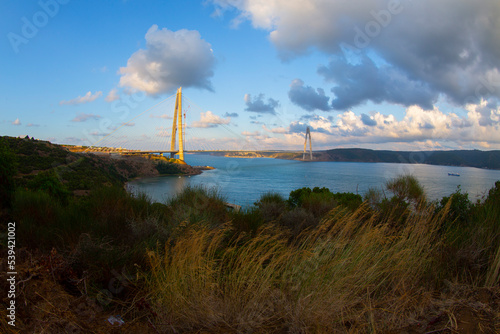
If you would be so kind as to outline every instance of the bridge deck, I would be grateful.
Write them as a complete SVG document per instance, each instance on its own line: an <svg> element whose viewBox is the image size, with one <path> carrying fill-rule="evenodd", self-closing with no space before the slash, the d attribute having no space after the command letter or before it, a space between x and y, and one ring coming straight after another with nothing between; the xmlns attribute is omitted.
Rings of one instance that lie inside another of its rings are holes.
<svg viewBox="0 0 500 334"><path fill-rule="evenodd" d="M129 154L152 154L159 153L157 154L166 153L178 153L178 151L162 150L157 150L153 151L130 151L124 152L122 153Z"/></svg>

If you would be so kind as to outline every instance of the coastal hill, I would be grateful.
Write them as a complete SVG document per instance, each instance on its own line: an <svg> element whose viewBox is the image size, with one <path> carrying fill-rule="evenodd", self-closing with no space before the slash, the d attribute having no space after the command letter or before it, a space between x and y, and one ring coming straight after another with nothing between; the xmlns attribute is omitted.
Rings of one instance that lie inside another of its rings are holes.
<svg viewBox="0 0 500 334"><path fill-rule="evenodd" d="M7 149L13 157L15 164L14 178L18 186L27 187L34 186L39 183L48 184L58 179L68 191L76 195L87 195L90 190L103 185L115 185L122 186L129 180L140 177L150 177L162 175L193 175L200 174L202 170L190 166L177 160L153 155L128 155L116 153L85 153L72 150L74 147L54 144L47 141L36 140L32 138L17 138L5 136L0 138L0 152Z"/></svg>
<svg viewBox="0 0 500 334"><path fill-rule="evenodd" d="M363 162L407 163L418 163L436 165L484 168L493 169L500 169L500 151L461 150L443 151L402 151L374 150L353 148L351 149L335 149L317 153L319 161L340 161Z"/></svg>
<svg viewBox="0 0 500 334"><path fill-rule="evenodd" d="M429 151L402 151L376 150L357 148L340 148L313 152L313 161L355 162L397 163L412 163L464 167L471 167L493 169L500 169L500 150L489 151L471 150ZM228 157L232 157L251 158L262 157L293 160L302 160L303 156L303 152L293 151L233 151L231 152L213 152L214 155L222 155Z"/></svg>

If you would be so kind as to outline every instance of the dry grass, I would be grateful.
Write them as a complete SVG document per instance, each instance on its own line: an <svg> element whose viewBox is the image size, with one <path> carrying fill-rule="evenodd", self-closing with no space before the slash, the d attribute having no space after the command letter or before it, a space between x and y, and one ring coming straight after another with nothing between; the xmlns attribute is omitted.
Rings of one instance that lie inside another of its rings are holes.
<svg viewBox="0 0 500 334"><path fill-rule="evenodd" d="M361 206L355 213L335 210L315 228L302 235L297 244L289 243L285 234L275 227L262 228L254 238L241 236L227 243L228 226L216 229L200 228L191 230L161 250L149 251L152 273L147 282L149 291L154 291L152 298L159 314L158 326L175 330L220 329L243 332L259 329L267 331L316 332L349 331L375 332L379 329L401 328L418 315L429 298L424 289L432 263L432 255L438 245L436 235L444 215L434 216L429 208L409 216L402 230L395 231L386 224L379 224L377 215L369 214L366 206Z"/></svg>

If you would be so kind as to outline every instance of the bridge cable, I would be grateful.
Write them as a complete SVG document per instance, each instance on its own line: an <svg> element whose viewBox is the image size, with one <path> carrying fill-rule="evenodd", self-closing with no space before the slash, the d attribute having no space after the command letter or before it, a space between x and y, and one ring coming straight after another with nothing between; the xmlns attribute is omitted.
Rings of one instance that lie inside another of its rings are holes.
<svg viewBox="0 0 500 334"><path fill-rule="evenodd" d="M229 132L243 140L244 142L248 144L248 146L254 146L249 144L251 144L252 143L248 139L240 134L235 132L227 126L224 124L219 123L216 125L219 125ZM190 101L192 104L199 108L202 112L206 110L184 95L183 96L183 97ZM211 150L214 151L216 150Z"/></svg>
<svg viewBox="0 0 500 334"><path fill-rule="evenodd" d="M128 124L132 123L131 122L144 114L157 106L165 102L175 96L177 94L173 94L173 95L165 99L151 107L147 109L143 112L133 118L127 122L125 122L120 126L116 129L111 132L107 135L102 138L93 144L88 148L84 151L86 152L91 148L96 146L97 144L113 134Z"/></svg>

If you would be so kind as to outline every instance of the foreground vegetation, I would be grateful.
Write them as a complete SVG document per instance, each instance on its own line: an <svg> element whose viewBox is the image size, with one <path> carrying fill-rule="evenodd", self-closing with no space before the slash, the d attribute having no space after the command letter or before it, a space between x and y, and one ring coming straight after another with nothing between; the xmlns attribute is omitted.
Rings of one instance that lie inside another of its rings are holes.
<svg viewBox="0 0 500 334"><path fill-rule="evenodd" d="M1 190L4 219L16 221L19 263L18 330L37 333L46 332L99 333L117 331L127 333L231 332L292 333L372 332L415 333L435 332L492 333L500 331L499 307L500 249L500 180L480 202L472 203L461 190L437 202L427 201L424 190L413 176L400 176L386 183L386 192L370 190L364 198L351 193L334 193L325 188L302 188L291 192L288 198L267 192L251 207L239 212L228 211L224 199L215 189L191 188L165 203L154 203L145 195L135 197L125 192L121 183L93 187L86 197L73 196L59 179L46 176L51 182L39 181L18 186L15 177L16 158L5 148L0 153ZM106 320L111 315L120 315L125 323L116 329ZM11 333L2 307L0 331ZM5 289L6 280L2 276L0 286ZM6 238L1 238L3 253Z"/></svg>

